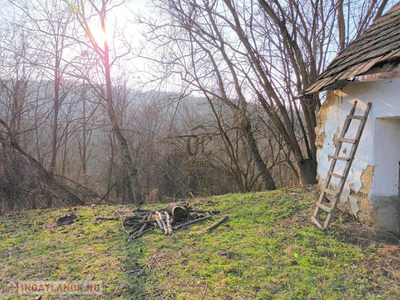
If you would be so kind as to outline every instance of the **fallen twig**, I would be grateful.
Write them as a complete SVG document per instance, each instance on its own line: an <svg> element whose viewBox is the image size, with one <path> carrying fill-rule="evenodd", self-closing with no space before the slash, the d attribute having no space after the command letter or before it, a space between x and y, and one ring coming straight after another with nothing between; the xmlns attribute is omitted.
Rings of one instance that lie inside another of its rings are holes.
<svg viewBox="0 0 400 300"><path fill-rule="evenodd" d="M162 226L162 228L165 233L166 234L167 234L167 230L166 225L160 212L158 211L156 211L156 213L160 222Z"/></svg>
<svg viewBox="0 0 400 300"><path fill-rule="evenodd" d="M155 219L159 227L163 232L164 230L160 221L159 216L160 215L156 214Z"/></svg>
<svg viewBox="0 0 400 300"><path fill-rule="evenodd" d="M101 217L97 217L96 220L102 220L107 221L118 220L121 218L113 218Z"/></svg>
<svg viewBox="0 0 400 300"><path fill-rule="evenodd" d="M220 225L227 220L228 220L228 216L226 216L224 217L214 224L209 227L205 230L208 234L209 233L214 229Z"/></svg>
<svg viewBox="0 0 400 300"><path fill-rule="evenodd" d="M155 221L155 217L153 220L153 218L149 220L143 220L145 221L141 220L143 221L138 220L138 222L132 224L133 226L147 224L156 222Z"/></svg>
<svg viewBox="0 0 400 300"><path fill-rule="evenodd" d="M173 227L174 230L176 230L182 227L190 225L204 220L209 219L213 217L214 216L210 215L208 216L194 220L181 224L178 225Z"/></svg>
<svg viewBox="0 0 400 300"><path fill-rule="evenodd" d="M221 212L218 210L203 210L189 209L189 212L203 213L218 214Z"/></svg>
<svg viewBox="0 0 400 300"><path fill-rule="evenodd" d="M172 229L170 220L170 216L169 216L168 212L164 212L164 214L166 217L166 226L167 224L166 229L167 229L166 232L167 230L166 234L172 234Z"/></svg>
<svg viewBox="0 0 400 300"><path fill-rule="evenodd" d="M138 222L142 222L146 220L147 214L145 215L125 216L124 221L124 225L129 226L133 226L137 224Z"/></svg>
<svg viewBox="0 0 400 300"><path fill-rule="evenodd" d="M207 283L206 281L204 291L200 300L203 300L205 297L207 290Z"/></svg>
<svg viewBox="0 0 400 300"><path fill-rule="evenodd" d="M125 274L129 274L136 273L135 275L138 277L142 275L144 274L142 273L144 273L147 266L145 266L145 267L139 270L139 271L136 269L130 271L126 271Z"/></svg>
<svg viewBox="0 0 400 300"><path fill-rule="evenodd" d="M137 215L143 214L147 214L151 213L153 214L157 212L157 211L159 212L163 212L167 209L165 208L161 208L163 209L153 210L149 210L137 209L133 210L133 214L134 213Z"/></svg>
<svg viewBox="0 0 400 300"><path fill-rule="evenodd" d="M135 209L131 212L136 213L144 212L148 212L151 210L141 209L142 208L138 208L136 209Z"/></svg>
<svg viewBox="0 0 400 300"><path fill-rule="evenodd" d="M121 223L122 228L127 234L131 234L125 229L124 225L124 222L121 215L118 213Z"/></svg>
<svg viewBox="0 0 400 300"><path fill-rule="evenodd" d="M148 228L150 229L147 229L143 231L140 233L133 234L131 237L131 239L135 239L140 237L149 232L153 230L153 228Z"/></svg>
<svg viewBox="0 0 400 300"><path fill-rule="evenodd" d="M131 235L135 234L140 229L140 225L138 224L137 224L132 227L131 228L131 229L128 234Z"/></svg>
<svg viewBox="0 0 400 300"><path fill-rule="evenodd" d="M139 235L139 237L147 226L147 223L144 223L141 228L138 232L137 235ZM147 219L147 221L151 220L152 216L152 214L150 213Z"/></svg>

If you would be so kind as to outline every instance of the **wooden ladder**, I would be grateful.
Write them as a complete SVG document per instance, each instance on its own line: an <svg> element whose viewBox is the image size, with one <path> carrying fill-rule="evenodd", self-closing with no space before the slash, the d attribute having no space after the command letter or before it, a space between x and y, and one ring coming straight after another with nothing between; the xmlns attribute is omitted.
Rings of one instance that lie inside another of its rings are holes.
<svg viewBox="0 0 400 300"><path fill-rule="evenodd" d="M325 229L329 228L335 210L340 198L358 146L372 103L368 103L367 107L363 116L354 115L358 101L355 101L349 114L346 118L343 126L334 155L332 157L332 161L327 176L321 189L321 193L317 202L316 203L316 208L311 218L312 221L319 227ZM344 138L350 126L352 120L358 120L360 121L357 133L354 139ZM349 154L349 157L339 156L343 143L349 143L353 145ZM342 175L334 172L337 160L346 161L346 164ZM329 189L330 182L332 177L340 178L340 181L336 191ZM321 209L327 212L328 214L324 222L321 222L317 219ZM327 193L334 198L329 202L326 197Z"/></svg>

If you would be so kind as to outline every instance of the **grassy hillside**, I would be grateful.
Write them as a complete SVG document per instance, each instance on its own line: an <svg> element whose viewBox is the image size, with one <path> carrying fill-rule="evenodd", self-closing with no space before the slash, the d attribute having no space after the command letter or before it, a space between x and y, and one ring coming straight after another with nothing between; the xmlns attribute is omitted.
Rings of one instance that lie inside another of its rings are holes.
<svg viewBox="0 0 400 300"><path fill-rule="evenodd" d="M111 217L128 213L133 207L123 206L99 206L79 207L72 211L79 217L74 224L55 228L48 226L68 210L57 210L31 211L0 216L0 277L2 284L0 294L6 300L4 281L8 279L21 280L100 280L104 282L105 294L95 299L400 299L400 251L399 242L395 237L361 225L345 215L339 214L330 230L325 232L314 227L309 221L312 206L316 196L315 188L297 188L259 193L226 195L204 199L195 199L190 202L204 209L220 209L223 215L229 216L229 220L208 235L203 231L222 216L177 231L171 236L164 236L160 230L149 233L137 240L129 241L120 221L96 221L95 217ZM60 299L93 299L93 296L65 297ZM41 299L52 299L48 295Z"/></svg>

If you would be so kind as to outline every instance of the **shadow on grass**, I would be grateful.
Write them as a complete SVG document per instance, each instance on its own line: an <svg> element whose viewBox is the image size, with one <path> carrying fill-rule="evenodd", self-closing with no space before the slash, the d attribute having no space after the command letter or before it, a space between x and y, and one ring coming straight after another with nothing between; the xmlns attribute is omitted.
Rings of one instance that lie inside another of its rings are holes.
<svg viewBox="0 0 400 300"><path fill-rule="evenodd" d="M124 264L124 272L126 275L126 285L123 292L124 299L137 300L148 300L155 299L162 294L162 291L153 286L150 281L151 271L149 266L142 263L144 256L144 249L145 245L144 236L137 239L127 241L127 255ZM148 235L156 234L152 232L145 235Z"/></svg>

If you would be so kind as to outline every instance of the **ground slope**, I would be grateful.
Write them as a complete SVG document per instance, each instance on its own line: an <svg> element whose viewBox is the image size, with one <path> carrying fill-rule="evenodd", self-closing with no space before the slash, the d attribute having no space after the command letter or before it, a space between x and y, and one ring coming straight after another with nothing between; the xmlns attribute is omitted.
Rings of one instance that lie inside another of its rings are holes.
<svg viewBox="0 0 400 300"><path fill-rule="evenodd" d="M400 251L399 240L388 234L361 225L348 216L339 214L329 231L324 232L312 225L309 219L316 196L316 188L303 188L285 189L269 192L242 194L234 194L191 200L191 204L206 209L221 210L223 214L212 219L175 232L172 236L165 236L158 230L130 242L119 221L96 221L96 217L112 217L129 213L131 206L96 206L80 207L72 210L78 217L74 224L53 228L49 225L68 210L31 211L0 216L0 279L2 283L0 294L5 299L11 298L5 294L5 281L9 279L20 280L66 280L70 281L99 280L104 282L105 296L53 296L53 299L380 299L400 299L400 289L398 284L400 277ZM209 234L203 230L223 216L227 215L229 220ZM51 299L49 295L41 299Z"/></svg>

